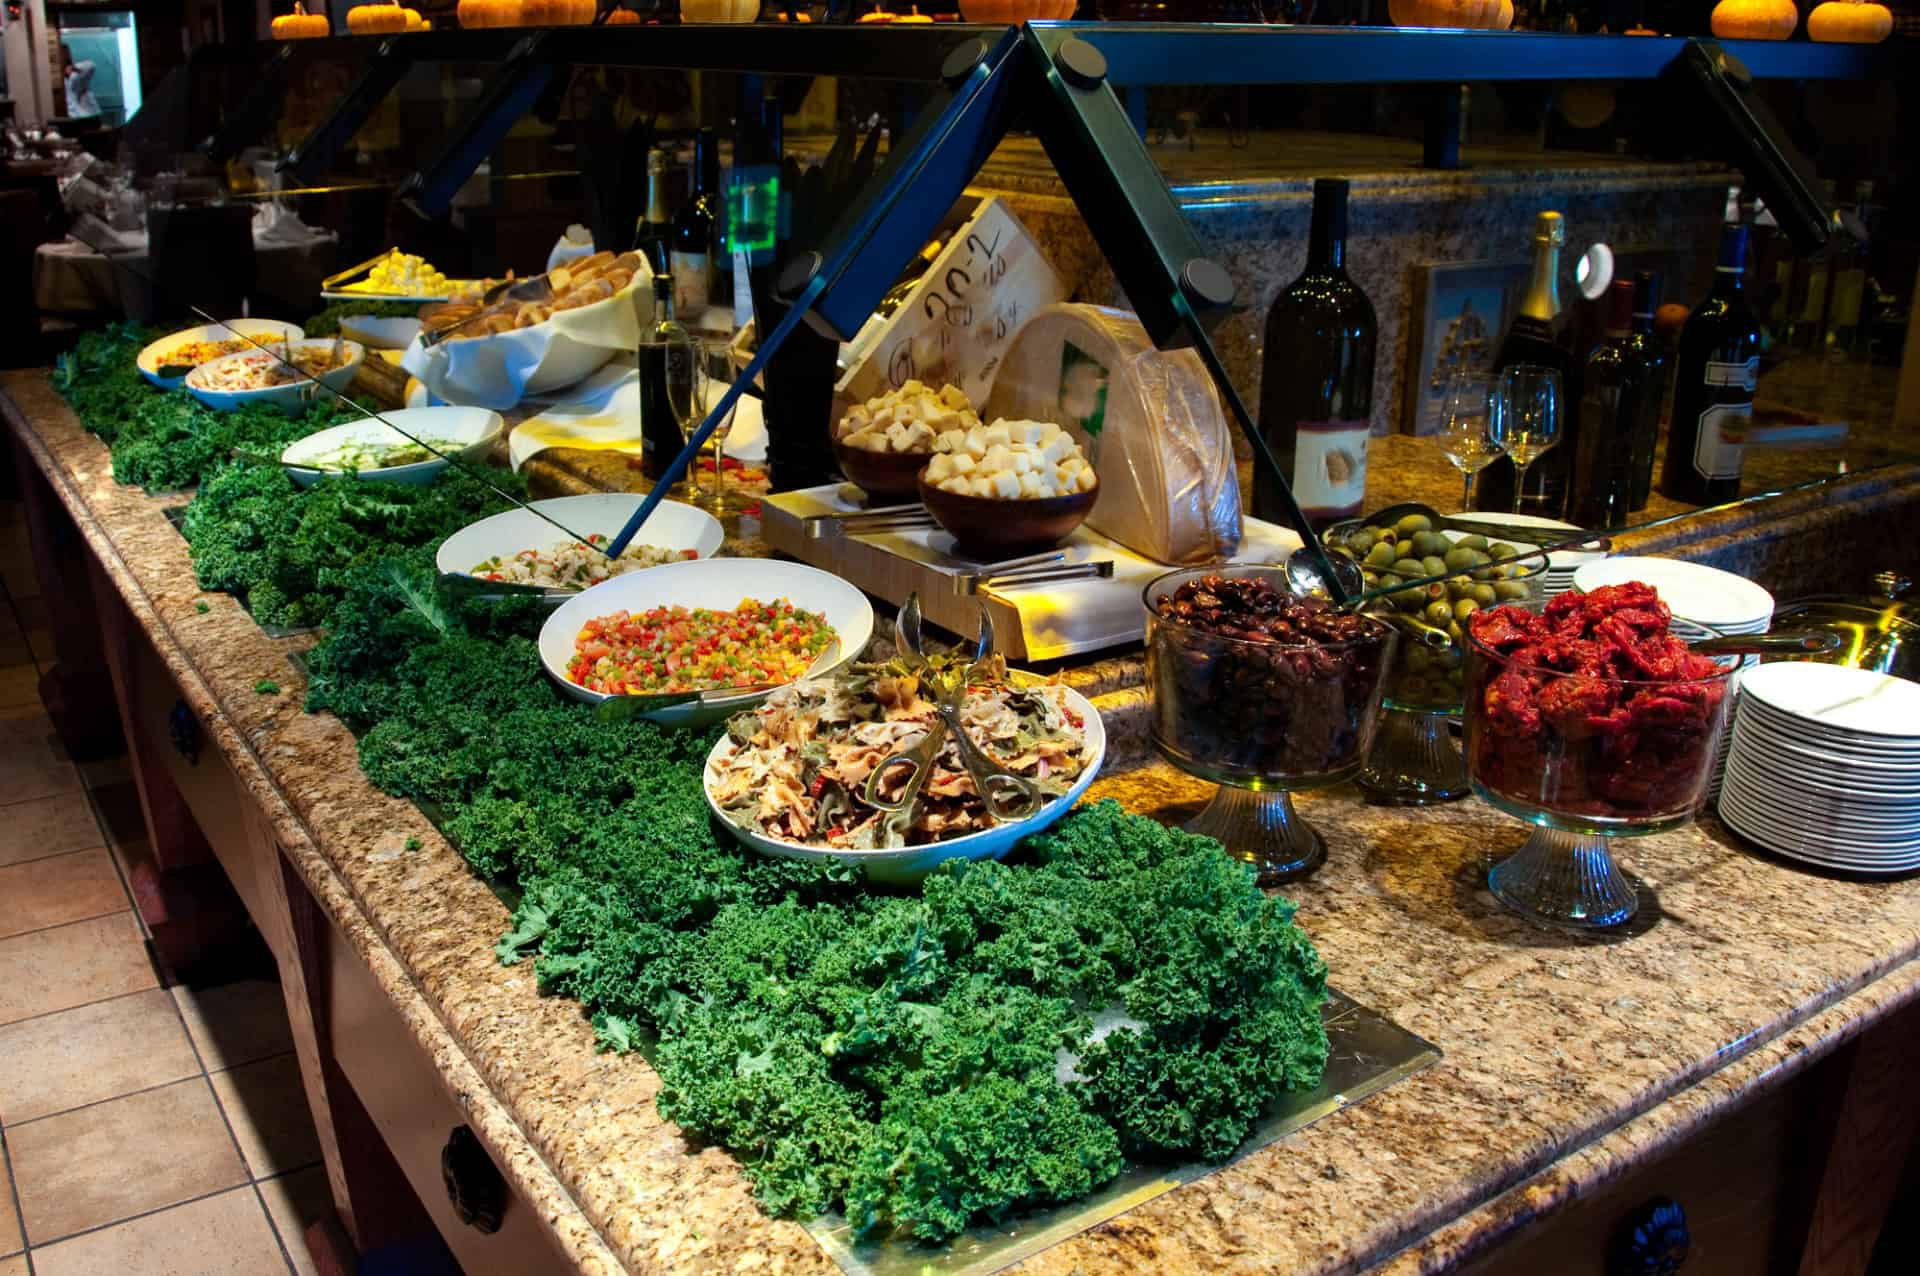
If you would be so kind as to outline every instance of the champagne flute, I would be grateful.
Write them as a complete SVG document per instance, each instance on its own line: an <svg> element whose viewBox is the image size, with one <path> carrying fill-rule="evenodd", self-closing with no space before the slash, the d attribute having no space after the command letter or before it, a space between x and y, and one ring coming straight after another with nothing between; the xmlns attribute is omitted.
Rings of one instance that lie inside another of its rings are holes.
<svg viewBox="0 0 1920 1276"><path fill-rule="evenodd" d="M1449 378L1442 409L1441 429L1437 437L1448 460L1462 472L1464 488L1461 510L1470 510L1473 484L1476 475L1503 454L1503 449L1491 436L1490 429L1487 382L1475 373L1457 370Z"/></svg>
<svg viewBox="0 0 1920 1276"><path fill-rule="evenodd" d="M737 374L729 343L722 341L698 341L696 345L701 385L700 409L686 427L689 434L703 421L707 406L718 401ZM710 442L713 477L709 492L705 497L696 499L696 503L718 517L740 512L753 502L728 490L724 451L738 407L735 407L711 435Z"/></svg>
<svg viewBox="0 0 1920 1276"><path fill-rule="evenodd" d="M1516 364L1503 371L1493 397L1489 436L1511 457L1516 469L1513 512L1519 513L1528 467L1559 442L1563 427L1564 410L1562 381L1558 370L1540 365Z"/></svg>

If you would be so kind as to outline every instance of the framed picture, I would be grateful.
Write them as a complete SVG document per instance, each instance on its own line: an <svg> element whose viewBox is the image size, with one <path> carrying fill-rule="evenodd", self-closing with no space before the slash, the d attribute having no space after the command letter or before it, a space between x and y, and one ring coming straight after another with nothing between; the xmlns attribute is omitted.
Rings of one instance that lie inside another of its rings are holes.
<svg viewBox="0 0 1920 1276"><path fill-rule="evenodd" d="M1488 370L1529 269L1526 261L1439 263L1414 267L1404 418L1413 434L1424 435L1437 432L1444 393L1450 375L1459 368Z"/></svg>

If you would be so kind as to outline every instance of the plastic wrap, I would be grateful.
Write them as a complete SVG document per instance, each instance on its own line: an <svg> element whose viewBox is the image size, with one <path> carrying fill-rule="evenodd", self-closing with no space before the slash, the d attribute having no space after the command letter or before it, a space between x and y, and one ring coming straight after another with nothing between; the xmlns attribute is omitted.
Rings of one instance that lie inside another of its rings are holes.
<svg viewBox="0 0 1920 1276"><path fill-rule="evenodd" d="M503 410L515 407L527 395L546 394L578 383L605 365L617 352L636 350L652 306L651 278L643 270L622 291L593 304L556 312L543 322L528 327L477 337L453 337L428 348L416 338L403 357L402 366L422 382L432 395L445 402Z"/></svg>
<svg viewBox="0 0 1920 1276"><path fill-rule="evenodd" d="M1083 304L1054 304L1039 311L1020 329L995 377L983 416L1055 421L1073 432L1095 465L1101 491L1087 525L1140 554L1169 565L1196 565L1224 560L1238 551L1243 521L1233 449L1222 407L1202 364L1194 351L1157 351L1133 313Z"/></svg>

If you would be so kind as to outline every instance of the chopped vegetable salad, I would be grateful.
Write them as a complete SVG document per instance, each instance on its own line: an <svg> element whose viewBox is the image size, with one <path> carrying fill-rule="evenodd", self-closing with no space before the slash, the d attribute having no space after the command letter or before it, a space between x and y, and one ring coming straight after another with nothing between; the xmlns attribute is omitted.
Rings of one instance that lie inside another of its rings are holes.
<svg viewBox="0 0 1920 1276"><path fill-rule="evenodd" d="M733 610L660 606L638 614L622 610L587 621L575 639L575 652L566 673L578 685L606 694L651 694L787 683L803 675L836 634L821 616L800 609L784 598L770 603L746 598Z"/></svg>

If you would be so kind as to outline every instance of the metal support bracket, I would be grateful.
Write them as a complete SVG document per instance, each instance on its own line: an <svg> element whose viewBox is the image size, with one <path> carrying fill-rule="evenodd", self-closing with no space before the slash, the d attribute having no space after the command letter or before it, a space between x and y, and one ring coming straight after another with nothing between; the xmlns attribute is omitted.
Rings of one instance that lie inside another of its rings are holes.
<svg viewBox="0 0 1920 1276"><path fill-rule="evenodd" d="M422 216L430 219L446 213L456 192L539 97L557 72L555 64L539 55L547 32L537 31L518 42L473 109L453 130L433 160L402 182L396 195Z"/></svg>
<svg viewBox="0 0 1920 1276"><path fill-rule="evenodd" d="M413 65L413 55L406 38L388 37L382 41L357 81L307 136L288 151L276 165L276 172L291 173L304 183L314 181L329 169L337 155L381 105Z"/></svg>

